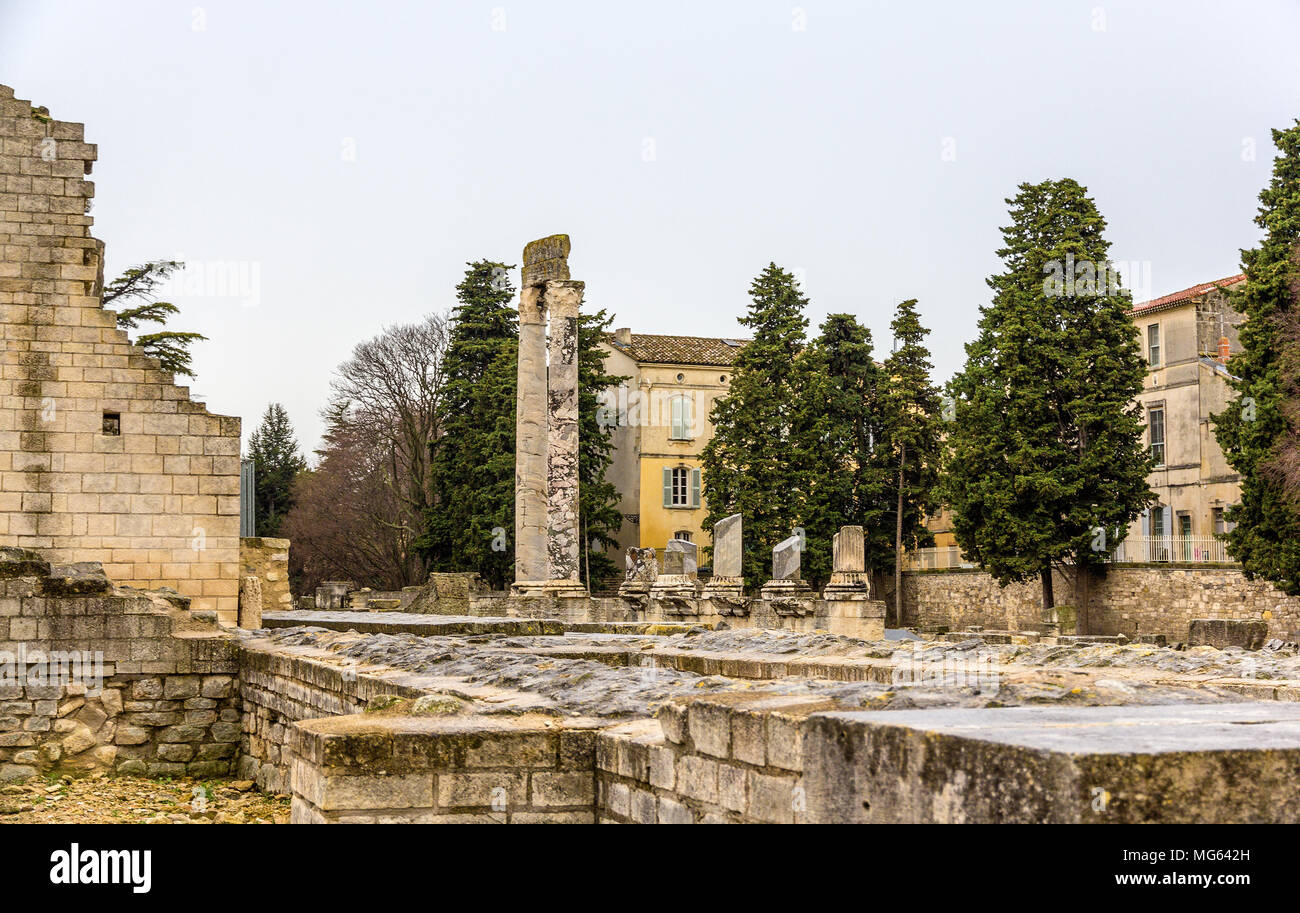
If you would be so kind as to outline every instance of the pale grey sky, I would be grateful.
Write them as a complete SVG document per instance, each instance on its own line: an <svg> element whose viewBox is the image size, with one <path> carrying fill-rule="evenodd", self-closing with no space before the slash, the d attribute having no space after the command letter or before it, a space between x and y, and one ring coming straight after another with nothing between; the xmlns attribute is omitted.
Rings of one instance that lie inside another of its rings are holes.
<svg viewBox="0 0 1300 913"><path fill-rule="evenodd" d="M0 0L0 81L62 120L85 122L87 140L99 144L94 215L111 275L146 259L173 257L192 263L177 325L212 337L196 348L197 391L214 412L243 415L246 436L269 401L283 401L308 449L317 443L330 374L356 343L390 324L449 309L465 261L487 257L517 264L524 242L551 233L571 234L573 277L587 281L587 301L639 332L737 336L750 281L770 259L804 276L814 327L827 312L854 312L887 351L893 304L914 296L929 327L939 382L960 367L997 263L998 231L1017 183L1069 176L1087 185L1108 221L1115 259L1136 264L1124 277L1145 298L1237 272L1240 248L1258 240L1252 218L1274 154L1268 132L1300 116L1300 4L1293 0L1210 2L742 2L313 2Z"/></svg>

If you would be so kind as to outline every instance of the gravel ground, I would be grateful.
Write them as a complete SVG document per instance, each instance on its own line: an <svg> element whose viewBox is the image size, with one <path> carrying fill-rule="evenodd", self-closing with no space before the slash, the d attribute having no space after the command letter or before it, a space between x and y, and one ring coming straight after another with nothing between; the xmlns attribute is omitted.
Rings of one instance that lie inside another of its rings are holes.
<svg viewBox="0 0 1300 913"><path fill-rule="evenodd" d="M290 808L289 797L270 796L257 792L250 781L136 778L132 777L48 778L40 777L0 787L0 823L180 823L185 824L242 823L288 824Z"/></svg>
<svg viewBox="0 0 1300 913"><path fill-rule="evenodd" d="M601 647L618 642L632 650L661 646L813 656L895 656L901 660L894 683L838 682L801 678L754 680L699 675L654 666L615 667L595 660L529 654L528 648L591 645L579 635L560 637L429 637L383 634L366 635L301 628L276 630L271 636L280 643L321 648L356 661L519 690L542 696L555 713L610 718L646 716L667 700L682 695L744 690L834 698L845 706L878 709L1013 706L1030 704L1101 705L1233 702L1245 698L1207 683L1184 686L1156 685L1125 674L1122 668L1103 679L1082 674L1075 667L1139 665L1150 653L1167 659L1190 654L1161 648L1116 646L1043 648L1039 657L1024 648L929 642L917 653L894 642L873 643L825 634L803 635L753 629L666 636L601 637ZM991 667L1011 661L1031 667L1008 674L994 673ZM481 705L474 708L479 713L516 712L504 707ZM1201 671L1210 665L1193 656Z"/></svg>

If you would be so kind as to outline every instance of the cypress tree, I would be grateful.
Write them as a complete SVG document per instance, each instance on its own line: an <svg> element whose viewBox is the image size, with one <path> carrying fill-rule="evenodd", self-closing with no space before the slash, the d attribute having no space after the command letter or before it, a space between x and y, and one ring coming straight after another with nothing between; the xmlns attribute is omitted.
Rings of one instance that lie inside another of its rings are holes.
<svg viewBox="0 0 1300 913"><path fill-rule="evenodd" d="M797 358L800 390L792 435L798 450L797 463L804 471L799 488L804 494L802 521L806 542L802 557L802 575L816 588L824 584L832 574L832 538L843 525L864 526L868 570L884 566L890 552L890 536L883 523L890 491L888 471L872 448L880 433L882 371L873 359L871 331L849 314L832 314L821 324L820 333Z"/></svg>
<svg viewBox="0 0 1300 913"><path fill-rule="evenodd" d="M417 544L432 568L445 571L474 570L493 587L502 588L513 576L513 541L516 359L518 338L515 290L509 278L512 267L492 260L470 262L457 289L458 304L453 310L451 335L444 361L444 380L439 409L440 438L433 444L432 467L434 498L426 533Z"/></svg>
<svg viewBox="0 0 1300 913"><path fill-rule="evenodd" d="M802 514L801 472L791 429L800 386L795 361L804 344L807 321L803 313L808 303L791 274L771 262L750 285L751 305L739 322L752 331L752 340L741 349L733 366L729 394L720 400L711 413L715 434L704 449L702 483L709 512L702 526L710 532L717 521L737 511L744 516L743 570L748 588L758 588L770 576L771 548L791 535Z"/></svg>
<svg viewBox="0 0 1300 913"><path fill-rule="evenodd" d="M886 378L882 409L881 458L888 462L890 496L885 514L893 542L892 555L895 584L895 622L902 625L902 561L905 550L932 544L934 538L925 525L925 518L938 507L939 467L941 456L941 403L938 388L933 385L930 376L932 366L924 338L930 333L920 322L914 298L898 304L891 326L895 348L885 362L883 372Z"/></svg>
<svg viewBox="0 0 1300 913"><path fill-rule="evenodd" d="M1241 502L1228 510L1225 518L1237 525L1226 535L1228 551L1241 562L1246 577L1268 579L1289 595L1300 595L1300 510L1294 484L1287 484L1285 467L1294 466L1297 435L1296 403L1300 393L1296 372L1300 274L1297 251L1300 240L1300 120L1294 127L1272 131L1277 153L1269 186L1261 192L1256 224L1267 233L1259 247L1241 252L1246 287L1233 295L1234 306L1248 318L1239 332L1243 350L1230 359L1229 369L1237 399L1213 419L1218 440L1230 465L1241 474Z"/></svg>
<svg viewBox="0 0 1300 913"><path fill-rule="evenodd" d="M271 403L264 412L260 426L250 435L248 457L254 462L255 516L256 534L265 537L278 537L286 516L294 503L294 485L299 474L306 469L306 462L299 450L293 427L281 403Z"/></svg>
<svg viewBox="0 0 1300 913"><path fill-rule="evenodd" d="M994 301L981 309L978 338L967 346L968 362L950 385L955 399L955 421L950 427L947 493L958 541L965 553L1002 583L1040 578L1045 624L1055 622L1052 568L1071 563L1087 567L1104 556L1093 551L1100 528L1117 537L1154 498L1145 480L1153 462L1143 444L1143 422L1136 396L1141 392L1146 369L1130 319L1131 296L1120 288L1109 263L1104 220L1082 186L1069 179L1022 185L1011 204L1011 224L1002 229L1004 271L988 279Z"/></svg>

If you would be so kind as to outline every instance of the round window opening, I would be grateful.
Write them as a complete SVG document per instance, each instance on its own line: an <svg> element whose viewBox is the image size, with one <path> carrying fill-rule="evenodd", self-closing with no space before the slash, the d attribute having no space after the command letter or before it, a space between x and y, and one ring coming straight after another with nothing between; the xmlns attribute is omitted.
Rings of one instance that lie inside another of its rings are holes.
<svg viewBox="0 0 1300 913"><path fill-rule="evenodd" d="M719 379L721 383L726 383L727 381L727 376L725 375L721 375Z"/></svg>
<svg viewBox="0 0 1300 913"><path fill-rule="evenodd" d="M676 379L679 383L684 381L685 377L683 373L678 373Z"/></svg>

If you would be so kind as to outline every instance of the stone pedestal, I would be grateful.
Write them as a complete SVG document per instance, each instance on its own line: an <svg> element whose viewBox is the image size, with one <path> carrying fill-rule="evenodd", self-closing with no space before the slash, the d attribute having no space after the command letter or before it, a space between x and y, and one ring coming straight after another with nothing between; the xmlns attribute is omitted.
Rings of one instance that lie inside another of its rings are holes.
<svg viewBox="0 0 1300 913"><path fill-rule="evenodd" d="M742 537L742 518L740 514L733 514L717 522L712 530L713 540L713 575L703 588L702 599L711 601L713 609L720 615L748 615L748 604L744 597Z"/></svg>
<svg viewBox="0 0 1300 913"><path fill-rule="evenodd" d="M695 544L682 540L671 540L665 549L663 571L657 577L650 590L650 600L657 602L665 615L698 615L699 609L697 596L696 549Z"/></svg>
<svg viewBox="0 0 1300 913"><path fill-rule="evenodd" d="M627 602L636 611L645 611L651 587L658 576L658 563L655 550L651 548L644 549L634 546L628 548L625 556L626 572L625 578L619 589L619 597Z"/></svg>
<svg viewBox="0 0 1300 913"><path fill-rule="evenodd" d="M870 597L870 586L869 577L865 571L865 542L863 529L859 526L846 526L833 536L833 573L823 592L823 598L829 601L867 601Z"/></svg>
<svg viewBox="0 0 1300 913"><path fill-rule="evenodd" d="M771 603L774 612L780 615L811 615L814 610L815 595L807 583L799 579L770 580L763 586L760 592L762 599Z"/></svg>
<svg viewBox="0 0 1300 913"><path fill-rule="evenodd" d="M340 610L347 607L348 595L356 587L353 583L346 581L323 581L315 590L315 608L323 610Z"/></svg>
<svg viewBox="0 0 1300 913"><path fill-rule="evenodd" d="M801 578L801 554L802 542L798 536L793 536L778 544L772 551L772 578L760 591L763 599L770 602L774 611L780 615L808 615L813 613L813 594L809 586Z"/></svg>

